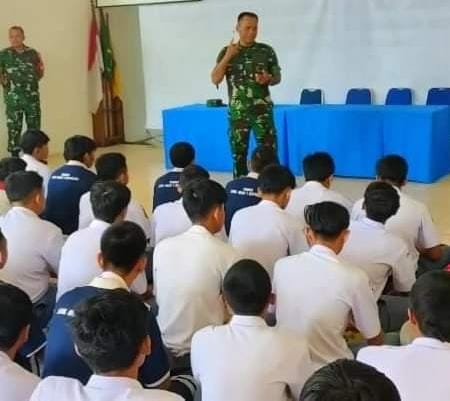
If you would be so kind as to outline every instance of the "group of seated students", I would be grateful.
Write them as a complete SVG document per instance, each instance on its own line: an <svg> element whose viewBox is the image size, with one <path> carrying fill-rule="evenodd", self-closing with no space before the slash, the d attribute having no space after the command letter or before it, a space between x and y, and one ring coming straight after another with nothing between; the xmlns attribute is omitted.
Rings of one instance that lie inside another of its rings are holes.
<svg viewBox="0 0 450 401"><path fill-rule="evenodd" d="M174 169L155 181L151 218L130 193L126 156L109 152L95 159L96 143L84 136L69 137L64 146L65 165L51 172L47 165L49 137L41 131L29 130L22 136L23 157L0 160L0 401L202 400L207 401L341 401L447 401L450 396L450 297L449 248L441 243L427 207L403 193L409 167L403 158L394 154L380 159L376 166L377 180L369 184L362 199L354 204L331 188L335 166L330 154L316 152L302 160L306 183L297 189L294 174L280 163L272 148L256 147L249 162L250 175L233 180L224 188L195 162L195 148L183 141L172 146L170 156Z"/></svg>

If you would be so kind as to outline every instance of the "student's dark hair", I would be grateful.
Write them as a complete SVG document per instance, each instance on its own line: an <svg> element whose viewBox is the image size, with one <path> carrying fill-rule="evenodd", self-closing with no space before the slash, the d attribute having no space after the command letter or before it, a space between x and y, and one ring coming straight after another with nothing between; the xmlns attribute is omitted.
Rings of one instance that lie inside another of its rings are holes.
<svg viewBox="0 0 450 401"><path fill-rule="evenodd" d="M29 129L22 135L20 147L25 154L31 155L34 149L43 147L49 143L50 139L43 131L34 129Z"/></svg>
<svg viewBox="0 0 450 401"><path fill-rule="evenodd" d="M30 299L26 293L20 289L12 285L0 281L0 351L6 352L16 343L21 331L31 323L32 317L32 311L33 307Z"/></svg>
<svg viewBox="0 0 450 401"><path fill-rule="evenodd" d="M382 180L387 180L391 182L397 186L403 185L407 179L408 173L408 165L407 160L402 157L398 155L388 155L378 160L376 167L376 171L377 177Z"/></svg>
<svg viewBox="0 0 450 401"><path fill-rule="evenodd" d="M64 157L66 161L74 160L75 161L83 162L83 157L88 154L96 150L97 147L95 143L91 138L85 136L77 135L66 139L64 146Z"/></svg>
<svg viewBox="0 0 450 401"><path fill-rule="evenodd" d="M410 306L417 319L419 328L423 335L427 337L435 338L443 342L450 342L450 273L445 271L435 271L421 275L417 280L412 289L410 296Z"/></svg>
<svg viewBox="0 0 450 401"><path fill-rule="evenodd" d="M400 199L399 195L393 186L384 182L379 181L377 182L372 182L366 189L364 196L364 207L368 218L384 224L389 218L396 214L400 206Z"/></svg>
<svg viewBox="0 0 450 401"><path fill-rule="evenodd" d="M254 172L260 174L263 169L268 166L274 164L279 164L279 160L275 150L272 147L263 145L256 148L253 152L251 158L251 167Z"/></svg>
<svg viewBox="0 0 450 401"><path fill-rule="evenodd" d="M127 162L125 157L123 154L114 152L115 153L108 153L104 154L97 158L95 164L97 175L97 181L117 180L119 176L127 171Z"/></svg>
<svg viewBox="0 0 450 401"><path fill-rule="evenodd" d="M30 171L19 171L9 175L6 179L6 194L10 202L21 202L26 200L37 191L42 190L43 184L43 179L38 173Z"/></svg>
<svg viewBox="0 0 450 401"><path fill-rule="evenodd" d="M147 328L148 310L143 302L136 296L123 289L105 291L100 295L88 299L80 303L75 309L74 317L70 323L75 344L80 355L94 373L101 374L127 369L131 366L137 357L148 332Z"/></svg>
<svg viewBox="0 0 450 401"><path fill-rule="evenodd" d="M401 401L400 394L393 382L386 376L373 367L354 360L341 359L323 367L315 372L306 382L302 390L299 400L302 401Z"/></svg>
<svg viewBox="0 0 450 401"><path fill-rule="evenodd" d="M285 190L289 188L294 189L296 186L296 182L295 177L291 171L287 167L280 165L276 164L272 164L264 168L259 175L258 182L259 189L262 193L267 194L279 194Z"/></svg>
<svg viewBox="0 0 450 401"><path fill-rule="evenodd" d="M195 223L206 217L214 207L225 204L227 197L225 190L219 183L209 179L198 179L200 180L195 180L184 189L183 194L183 205L191 221Z"/></svg>
<svg viewBox="0 0 450 401"><path fill-rule="evenodd" d="M210 175L208 171L201 166L192 164L184 168L180 175L179 181L179 185L182 190L188 186L192 181L199 179L209 179Z"/></svg>
<svg viewBox="0 0 450 401"><path fill-rule="evenodd" d="M15 172L21 171L25 171L27 165L25 161L20 158L16 157L8 157L0 160L0 181L5 181L7 177L11 174Z"/></svg>
<svg viewBox="0 0 450 401"><path fill-rule="evenodd" d="M328 178L335 174L335 164L333 159L331 155L325 152L316 152L306 156L303 161L303 165L304 177L306 181L313 181L324 182Z"/></svg>
<svg viewBox="0 0 450 401"><path fill-rule="evenodd" d="M195 149L190 143L186 142L178 142L173 145L170 149L170 159L173 166L177 168L185 168L195 160Z"/></svg>
<svg viewBox="0 0 450 401"><path fill-rule="evenodd" d="M337 238L344 230L348 229L350 222L350 216L348 210L341 205L334 202L327 201L307 206L305 209L304 214L305 222L316 234L321 236L326 239L333 240Z"/></svg>
<svg viewBox="0 0 450 401"><path fill-rule="evenodd" d="M234 264L228 271L225 276L223 284L223 291L226 300L233 310L235 314L246 315L260 315L264 310L269 300L272 290L270 277L266 270L256 261L248 259L243 259Z"/></svg>
<svg viewBox="0 0 450 401"><path fill-rule="evenodd" d="M245 11L243 12L241 12L238 16L238 22L241 22L242 19L246 17L253 18L259 20L259 18L257 14L253 12Z"/></svg>
<svg viewBox="0 0 450 401"><path fill-rule="evenodd" d="M97 182L92 186L90 194L90 199L94 216L95 218L112 224L128 205L131 198L131 192L126 186L115 181L103 181L101 182Z"/></svg>
<svg viewBox="0 0 450 401"><path fill-rule="evenodd" d="M146 236L141 227L135 223L127 221L123 221L114 224L107 229L102 236L100 248L103 257L105 261L111 263L116 268L126 273L130 273L136 264L145 254L147 243Z"/></svg>

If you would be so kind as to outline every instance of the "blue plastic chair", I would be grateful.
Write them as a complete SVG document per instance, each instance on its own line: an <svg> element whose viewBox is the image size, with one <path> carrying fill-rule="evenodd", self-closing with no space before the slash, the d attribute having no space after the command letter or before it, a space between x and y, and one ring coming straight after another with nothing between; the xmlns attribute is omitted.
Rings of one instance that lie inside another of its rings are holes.
<svg viewBox="0 0 450 401"><path fill-rule="evenodd" d="M428 92L426 104L429 105L450 105L450 88L446 87L441 87L437 88L431 88Z"/></svg>
<svg viewBox="0 0 450 401"><path fill-rule="evenodd" d="M412 90L409 88L391 88L388 92L386 98L385 104L388 105L411 105L412 103Z"/></svg>
<svg viewBox="0 0 450 401"><path fill-rule="evenodd" d="M346 98L346 104L355 105L368 105L372 104L372 97L371 90L367 88L353 88L348 91Z"/></svg>
<svg viewBox="0 0 450 401"><path fill-rule="evenodd" d="M307 105L322 104L323 102L323 94L321 89L303 89L301 93L300 100L300 104L303 105Z"/></svg>

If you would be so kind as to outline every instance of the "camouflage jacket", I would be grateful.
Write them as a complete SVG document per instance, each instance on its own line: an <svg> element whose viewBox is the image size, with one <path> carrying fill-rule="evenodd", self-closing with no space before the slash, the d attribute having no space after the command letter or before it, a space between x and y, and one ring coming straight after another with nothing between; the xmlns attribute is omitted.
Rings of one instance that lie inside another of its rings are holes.
<svg viewBox="0 0 450 401"><path fill-rule="evenodd" d="M37 94L39 89L39 79L41 78L39 67L41 62L40 57L37 51L26 46L23 52L18 52L12 48L7 48L1 51L0 52L0 73L6 81L4 88L5 96L7 96L11 93L18 94L29 95Z"/></svg>
<svg viewBox="0 0 450 401"><path fill-rule="evenodd" d="M249 47L240 47L240 52L231 61L227 68L226 77L228 88L230 107L239 105L241 107L262 104L272 105L269 89L269 87L258 84L255 79L256 74L260 72L265 71L275 77L280 77L281 71L276 54L272 47L262 43L256 43ZM224 47L218 56L217 62L220 62L228 49Z"/></svg>

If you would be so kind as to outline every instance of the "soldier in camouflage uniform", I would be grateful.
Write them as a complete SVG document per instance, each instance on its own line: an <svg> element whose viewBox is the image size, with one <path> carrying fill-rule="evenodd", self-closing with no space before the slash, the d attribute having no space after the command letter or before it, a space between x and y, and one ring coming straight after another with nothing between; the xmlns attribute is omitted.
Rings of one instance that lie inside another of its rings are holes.
<svg viewBox="0 0 450 401"><path fill-rule="evenodd" d="M8 135L8 151L14 155L18 155L24 115L28 129L40 129L41 121L41 115L39 89L39 80L43 77L44 71L42 59L37 51L24 45L24 30L20 27L12 27L9 31L9 39L11 43L11 47L5 49L0 52L0 82L3 87L5 106L6 104L6 112Z"/></svg>
<svg viewBox="0 0 450 401"><path fill-rule="evenodd" d="M273 105L270 95L269 86L278 84L281 80L281 75L277 57L273 49L268 45L255 42L258 29L258 16L253 13L244 12L239 15L237 29L239 36L239 42L235 44L232 43L221 51L217 59L217 64L212 73L212 82L217 85L226 77L228 86L229 100L229 133L234 165L233 174L237 177L248 174L247 159L250 129L254 131L258 144L270 146L276 149L277 143L273 114Z"/></svg>

